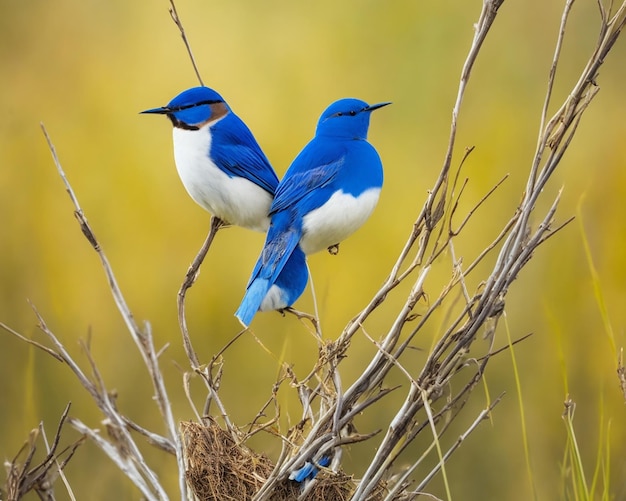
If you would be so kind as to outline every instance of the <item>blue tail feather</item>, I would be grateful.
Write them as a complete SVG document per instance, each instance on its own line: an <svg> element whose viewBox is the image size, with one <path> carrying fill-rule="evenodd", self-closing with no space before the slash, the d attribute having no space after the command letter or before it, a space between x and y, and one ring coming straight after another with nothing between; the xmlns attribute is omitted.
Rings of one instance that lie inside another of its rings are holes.
<svg viewBox="0 0 626 501"><path fill-rule="evenodd" d="M281 308L289 306L299 297L305 288L308 277L308 272L304 255L298 246L301 231L287 224L282 226L280 220L273 220L268 233L264 247L256 264L243 299L235 315L244 326L248 326L263 303L266 296L273 285L278 287L271 292L276 296L267 300L264 306L270 305Z"/></svg>
<svg viewBox="0 0 626 501"><path fill-rule="evenodd" d="M298 244L293 250L290 255L281 271L276 278L274 285L277 290L280 291L280 301L274 301L272 307L271 297L266 297L264 303L261 307L261 311L266 311L274 309L281 309L292 305L302 294L308 281L308 269L306 261L306 256Z"/></svg>
<svg viewBox="0 0 626 501"><path fill-rule="evenodd" d="M268 280L258 277L249 285L243 300L235 314L235 315L245 327L249 326L254 316L257 312L271 285Z"/></svg>

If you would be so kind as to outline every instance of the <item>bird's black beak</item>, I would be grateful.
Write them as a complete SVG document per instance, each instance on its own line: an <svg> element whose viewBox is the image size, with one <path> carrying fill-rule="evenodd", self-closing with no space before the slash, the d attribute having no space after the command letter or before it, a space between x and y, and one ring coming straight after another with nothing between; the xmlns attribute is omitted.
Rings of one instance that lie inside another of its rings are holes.
<svg viewBox="0 0 626 501"><path fill-rule="evenodd" d="M167 107L160 107L158 108L154 108L146 110L140 112L140 114L166 114L170 113L171 110Z"/></svg>
<svg viewBox="0 0 626 501"><path fill-rule="evenodd" d="M383 102L381 103L373 104L368 106L363 110L365 111L373 111L388 105L393 104L390 102Z"/></svg>

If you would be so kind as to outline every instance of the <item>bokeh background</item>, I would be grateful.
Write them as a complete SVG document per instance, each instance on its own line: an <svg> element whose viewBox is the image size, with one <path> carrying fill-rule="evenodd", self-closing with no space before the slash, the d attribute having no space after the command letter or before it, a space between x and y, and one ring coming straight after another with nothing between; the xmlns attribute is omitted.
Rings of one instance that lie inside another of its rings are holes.
<svg viewBox="0 0 626 501"><path fill-rule="evenodd" d="M77 341L90 336L93 354L110 388L117 390L119 406L141 424L163 432L145 370L116 310L97 257L77 226L38 123L45 122L64 167L138 321L149 320L158 346L171 345L161 358L178 419L194 418L181 389L181 367L187 367L176 319L176 294L185 272L206 234L210 217L186 195L173 166L170 124L165 118L139 115L140 110L166 104L176 93L198 84L180 37L168 14L168 2L5 1L0 29L0 321L40 341L30 300L73 354L86 365ZM380 203L370 221L342 246L338 257L321 254L310 258L325 335L333 338L379 287L400 250L443 161L458 79L482 2L266 1L262 2L179 0L177 5L206 84L219 91L254 132L280 176L311 135L320 112L334 99L349 96L395 104L374 114L369 136L384 160L386 180ZM541 248L513 286L507 301L507 322L513 338L533 331L534 335L516 348L530 455L531 481L525 465L521 416L509 353L494 359L486 375L490 395L508 392L489 422L483 423L447 464L453 497L460 499L558 499L564 495L562 463L567 435L561 416L568 392L577 404L575 427L585 467L590 479L600 447L610 459L610 490L615 499L626 499L626 412L616 376L616 357L598 306L596 286L603 297L618 347L624 345L626 282L625 230L626 162L625 40L620 40L600 73L600 92L582 120L576 138L545 193L544 207L564 187L558 219L578 218ZM498 232L519 202L537 138L537 127L563 1L505 2L475 68L460 121L456 164L465 146L476 146L465 167L467 209L508 172L510 177L470 226L457 250L467 264ZM98 428L101 415L65 366L9 335L0 332L0 456L11 459L41 419L51 434L67 401L74 403L71 414ZM222 396L237 422L248 423L268 397L282 362L292 363L300 378L307 374L316 357L315 341L296 320L266 313L255 318L254 330L269 352L247 335L228 352ZM240 330L234 314L264 237L235 227L220 233L188 300L188 320L195 347L205 361ZM138 499L139 493L92 444L85 445L66 470L78 499ZM574 5L554 95L555 105L566 95L593 48L599 24L596 0L581 0ZM146 446L144 452L176 497L175 461ZM362 338L345 367L346 383L359 372L370 349ZM282 427L299 420L295 393L281 392ZM346 471L360 473L371 444L345 451ZM465 426L485 404L486 396L479 388L464 411ZM384 425L387 407L362 422L362 433ZM593 282L582 242L586 237L599 278ZM271 456L280 450L277 442L258 438L256 445ZM307 291L297 306L312 310L311 293ZM375 337L383 333L384 317L368 332ZM445 495L439 478L429 486L436 495ZM449 273L449 257L443 257L440 274ZM506 344L505 331L499 329L499 345ZM77 438L68 427L66 439Z"/></svg>

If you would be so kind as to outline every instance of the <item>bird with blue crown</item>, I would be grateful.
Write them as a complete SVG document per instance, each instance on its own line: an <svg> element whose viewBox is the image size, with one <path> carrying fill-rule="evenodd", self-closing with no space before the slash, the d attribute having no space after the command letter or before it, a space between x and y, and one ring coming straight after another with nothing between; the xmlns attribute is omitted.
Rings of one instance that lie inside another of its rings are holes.
<svg viewBox="0 0 626 501"><path fill-rule="evenodd" d="M188 89L176 96L165 106L146 110L140 113L166 115L173 124L173 137L175 164L182 183L193 200L223 222L262 232L267 231L269 224L269 212L278 184L278 178L266 156L250 130L216 91L207 87L201 86ZM297 251L290 254L289 260L275 280L275 288L265 304L270 309L281 309L291 305L302 293L309 278L304 252Z"/></svg>
<svg viewBox="0 0 626 501"><path fill-rule="evenodd" d="M250 278L244 297L235 315L245 327L249 326L257 311L284 308L285 301L280 301L275 298L290 298L286 306L291 306L303 291L302 280L281 280L290 261L301 254L312 254L321 250L334 248L364 224L376 206L383 183L382 162L376 150L367 140L371 112L391 103L386 102L370 105L361 100L348 98L336 101L323 112L318 122L315 135L294 160L277 187L274 199L269 210L270 224L263 249Z"/></svg>

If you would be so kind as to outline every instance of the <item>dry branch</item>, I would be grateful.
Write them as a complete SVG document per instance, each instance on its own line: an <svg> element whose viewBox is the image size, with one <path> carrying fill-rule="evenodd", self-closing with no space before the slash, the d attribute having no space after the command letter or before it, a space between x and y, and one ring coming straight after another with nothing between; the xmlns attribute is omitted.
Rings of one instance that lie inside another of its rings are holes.
<svg viewBox="0 0 626 501"><path fill-rule="evenodd" d="M9 462L5 462L5 467L7 471L7 479L5 488L7 501L16 501L22 498L29 492L33 491L37 493L41 499L54 500L54 484L57 478L63 476L63 470L78 448L84 441L85 436L80 438L72 444L57 452L61 439L62 430L70 409L70 404L68 404L62 415L54 437L51 446L47 444L43 423L31 431L28 441L23 446L15 457ZM40 437L48 452L39 464L32 466L37 447L37 443ZM73 500L73 495L68 487L68 492Z"/></svg>
<svg viewBox="0 0 626 501"><path fill-rule="evenodd" d="M468 220L474 216L475 209L471 210L457 229L453 230L450 222L463 188L455 199L454 194L458 173L451 188L449 181L460 109L475 60L502 3L485 1L476 29L474 40L462 71L457 98L453 111L449 146L441 172L388 279L366 308L350 323L329 350L334 353L326 367L331 379L347 353L351 338L362 329L368 317L389 298L390 292L401 282L413 276L413 287L384 338L375 344L378 351L356 382L343 392L328 393L319 398L325 403L318 413L315 425L299 447L277 464L277 470L254 499L269 499L272 482L278 482L304 460L333 454L340 441L341 433L350 425L356 405L362 413L366 408L361 405L379 390L391 368L399 366L402 355L429 322L433 313L458 294L466 302L460 313L448 322L448 327L433 348L422 368L415 377L407 374L410 387L405 400L397 412L351 499L366 499L381 479L392 474L394 461L424 427L415 426L424 420L423 413L433 410L432 421L436 426L444 416L451 414L454 419L481 378L489 359L496 351L493 346L498 319L504 310L506 295L510 286L541 244L571 220L556 225L554 220L560 196L560 191L538 225L531 225L530 218L548 180L560 162L572 139L583 113L598 90L595 82L598 70L624 25L624 3L613 17L602 11L602 25L598 45L570 94L554 116L544 127L571 2L565 5L543 111L538 146L521 203L496 239L465 270L456 256L454 244ZM407 333L405 327L415 320L414 309L419 302L424 302L429 272L444 250L448 248L452 263L450 280L420 316L416 326ZM473 294L468 289L465 278L479 263L484 262L497 251L491 272ZM480 331L488 341L487 353L468 364L470 350ZM462 369L474 371L467 383L454 393L452 383ZM401 495L407 479L401 476L389 491ZM421 491L432 476L428 475L419 485L417 491ZM496 190L497 185L476 206L480 206ZM444 396L445 400L437 410L431 407ZM448 426L444 422L440 434ZM410 255L414 258L406 265Z"/></svg>

